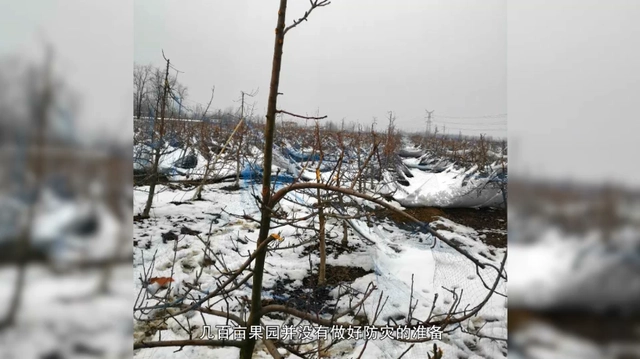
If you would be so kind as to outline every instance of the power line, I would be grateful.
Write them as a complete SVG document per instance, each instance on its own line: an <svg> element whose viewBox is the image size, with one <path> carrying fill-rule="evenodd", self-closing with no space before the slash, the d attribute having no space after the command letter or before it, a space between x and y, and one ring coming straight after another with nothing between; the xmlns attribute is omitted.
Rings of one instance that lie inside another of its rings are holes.
<svg viewBox="0 0 640 359"><path fill-rule="evenodd" d="M507 131L507 129L505 128L448 128L449 130L468 131Z"/></svg>

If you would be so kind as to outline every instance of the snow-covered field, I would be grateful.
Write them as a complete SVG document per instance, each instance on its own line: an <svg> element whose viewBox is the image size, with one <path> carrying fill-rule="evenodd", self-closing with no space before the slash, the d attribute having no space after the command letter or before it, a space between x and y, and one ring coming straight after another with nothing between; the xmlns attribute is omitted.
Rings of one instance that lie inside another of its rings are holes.
<svg viewBox="0 0 640 359"><path fill-rule="evenodd" d="M223 189L229 182L206 186L201 201L190 201L194 190L170 189L162 185L154 201L151 218L134 224L134 271L136 295L145 289L140 279L154 262L153 277L173 277L176 281L174 288L178 290L186 283L193 283L200 271L199 289L205 293L217 287L215 277L220 274L210 263L205 253L214 252L224 259L226 267L233 271L245 261L247 253L255 250L258 224L242 218L243 213L259 217L257 205L251 194L251 184L246 182L238 192ZM407 230L388 220L376 223L372 228L360 220L352 220L348 240L354 249L340 254L329 251L327 265L357 267L367 272L350 283L351 288L363 294L371 282L379 289L364 302L368 312L375 311L380 292L389 299L375 324L384 325L389 318L399 319L408 312L413 277L413 298L419 301L413 314L413 318L426 318L432 310L436 313L445 313L453 302L452 290L462 294L460 308L472 307L480 303L488 293L478 273L489 286L496 276L496 271L488 267L477 272L475 265L447 245L420 231ZM435 341L444 353L444 358L506 358L506 326L507 298L495 293L477 315L463 324L464 331L474 332L478 330L481 335L494 338L482 338L457 330ZM314 242L310 235L288 225L277 229L284 241L278 245L281 249L268 256L263 283L263 299L282 299L282 289L274 294L274 287L284 285L284 292L289 294L304 286L302 281L310 275L310 266L317 273L318 255L306 255ZM442 236L455 242L477 259L498 268L507 248L495 248L484 243L480 228L469 228L441 217L433 226L437 225ZM137 342L189 338L183 327L193 327L197 338L202 332L203 320L201 316L187 313L157 330L151 330L142 322L135 322L134 337ZM177 352L175 347L139 349L135 353L135 358L225 358L237 356L238 348L186 347ZM411 344L384 339L368 341L363 358L398 358ZM340 358L357 358L365 345L365 340L346 340L328 350L327 357ZM290 213L297 212L301 218L309 209L293 202L310 200L293 192L289 201L283 201L282 209ZM340 247L342 227L329 220L327 227L328 249ZM404 358L425 358L434 342L417 343L405 354ZM147 198L146 187L136 187L134 194L134 213L140 213ZM235 298L251 296L250 280L233 293ZM256 358L271 357L259 342L256 351ZM224 319L207 316L207 325L224 324ZM285 324L281 319L264 317L264 324ZM240 314L243 308L236 302L230 304L231 313ZM170 231L177 233L177 240L163 240L162 235ZM506 281L500 281L497 292L506 294ZM336 298L339 287L334 285L328 297ZM348 304L344 298L334 310L345 309ZM310 240L309 244L289 249L284 248ZM341 319L348 322L358 319L349 314ZM155 305L151 299L144 306ZM432 309L435 295L438 299Z"/></svg>
<svg viewBox="0 0 640 359"><path fill-rule="evenodd" d="M611 308L631 308L640 306L640 278L638 270L640 266L640 256L632 246L624 247L625 233L619 233L620 247L611 247L601 241L597 233L586 236L571 236L550 228L542 234L537 242L528 244L516 243L509 243L510 257L508 261L509 274L515 279L509 283L509 296L511 304L542 309L555 306L577 307L589 309L604 310Z"/></svg>
<svg viewBox="0 0 640 359"><path fill-rule="evenodd" d="M638 219L638 197L626 193L613 202L599 195L598 188L587 188L579 192L574 190L563 198L557 192L560 185L546 184L524 188L536 194L525 199L522 192L511 205L509 216L509 306L528 315L519 328L509 333L510 357L527 359L572 358L640 358L638 315L640 308L640 226ZM607 223L604 219L616 219Z"/></svg>
<svg viewBox="0 0 640 359"><path fill-rule="evenodd" d="M131 295L130 266L124 265L115 267L110 282L110 292L106 295L97 293L103 273L99 270L84 270L80 272L62 275L53 273L49 268L33 265L28 268L25 281L24 296L19 309L16 325L0 333L0 357L9 359L62 358L87 358L92 357L115 358L123 358L131 356L131 328L130 321ZM0 270L0 313L6 313L10 299L13 294L16 269L4 267Z"/></svg>
<svg viewBox="0 0 640 359"><path fill-rule="evenodd" d="M452 165L443 171L436 173L423 171L416 169L411 169L412 178L408 178L409 186L394 185L396 192L393 198L406 207L426 207L430 206L467 208L500 206L505 202L500 187L490 183L491 177L481 178L473 178L478 167L473 167L467 170L457 169Z"/></svg>

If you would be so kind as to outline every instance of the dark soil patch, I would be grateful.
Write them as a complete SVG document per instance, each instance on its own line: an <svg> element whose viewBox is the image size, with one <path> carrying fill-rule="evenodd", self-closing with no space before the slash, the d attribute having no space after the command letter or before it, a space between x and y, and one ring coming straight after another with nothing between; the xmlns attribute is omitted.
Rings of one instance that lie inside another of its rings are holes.
<svg viewBox="0 0 640 359"><path fill-rule="evenodd" d="M184 204L192 204L192 202L186 201L183 202L179 201L170 201L172 202L168 202L177 206Z"/></svg>
<svg viewBox="0 0 640 359"><path fill-rule="evenodd" d="M133 217L133 221L136 222L144 222L145 219L148 219L148 217L145 217L139 214Z"/></svg>
<svg viewBox="0 0 640 359"><path fill-rule="evenodd" d="M360 267L344 266L338 266L326 265L326 285L334 287L340 284L354 281L356 279L373 272L373 270L366 270ZM312 288L317 286L317 272L315 272L303 279L303 286Z"/></svg>
<svg viewBox="0 0 640 359"><path fill-rule="evenodd" d="M445 212L441 209L433 207L426 207L422 208L409 208L403 211L421 221L429 223L435 221L440 217L446 217ZM412 224L416 222L414 222L408 218L398 213L386 209L376 212L376 217L383 219L387 219L399 225L415 226Z"/></svg>
<svg viewBox="0 0 640 359"><path fill-rule="evenodd" d="M192 265L188 263L184 262L181 263L182 268L188 271L191 271L195 269L195 266Z"/></svg>
<svg viewBox="0 0 640 359"><path fill-rule="evenodd" d="M195 230L193 230L185 226L183 226L180 231L181 234L192 235L197 235L201 233L201 231Z"/></svg>
<svg viewBox="0 0 640 359"><path fill-rule="evenodd" d="M498 230L506 232L507 228L507 213L506 209L500 208L483 208L479 209L467 208L445 208L426 207L422 208L409 208L403 211L421 221L429 223L436 221L441 217L446 218L452 221L460 224L480 231L485 230ZM401 228L408 230L412 230L416 228L411 220L397 213L385 209L377 212L376 215L381 221L385 219L393 222ZM503 248L507 246L507 235L498 233L488 232L482 232L486 237L483 242L494 247ZM447 228L439 224L432 228L438 230Z"/></svg>
<svg viewBox="0 0 640 359"><path fill-rule="evenodd" d="M341 255L345 253L352 253L361 249L361 244L357 242L354 244L350 243L354 241L350 241L348 245L344 246L340 243L328 240L326 242L326 249L327 255L332 255L336 258ZM320 243L316 242L311 245L305 246L302 252L299 256L299 258L305 257L312 253L319 255L319 244Z"/></svg>
<svg viewBox="0 0 640 359"><path fill-rule="evenodd" d="M162 233L161 236L163 243L167 244L167 241L173 241L178 240L178 236L172 231L167 231L169 232Z"/></svg>
<svg viewBox="0 0 640 359"><path fill-rule="evenodd" d="M231 175L218 178L209 178L203 181L202 179L171 180L170 181L166 175L159 174L157 184L167 185L166 186L172 189L178 189L187 187L188 188L194 187L198 186L204 182L204 184L215 184L223 182L230 180L235 179L235 175ZM134 186L141 186L150 185L152 181L147 174L147 176L137 175L139 176L134 176Z"/></svg>
<svg viewBox="0 0 640 359"><path fill-rule="evenodd" d="M213 260L210 256L206 255L205 255L202 261L201 266L206 267L210 266L214 264L215 264L215 260Z"/></svg>
<svg viewBox="0 0 640 359"><path fill-rule="evenodd" d="M499 248L505 248L507 245L507 237L506 233L507 227L507 211L503 208L495 208L469 209L462 208L458 209L442 209L445 213L445 217L457 223L479 230L487 229L504 231L505 234L488 232L484 233L487 237L483 239L483 243Z"/></svg>
<svg viewBox="0 0 640 359"><path fill-rule="evenodd" d="M486 208L480 209L454 208L452 209L443 209L446 218L448 218L458 223L474 228L485 228L500 229L507 230L507 216L506 209L502 208Z"/></svg>
<svg viewBox="0 0 640 359"><path fill-rule="evenodd" d="M149 185L154 182L153 175L150 171L138 171L134 170L133 174L134 186L142 186ZM166 183L170 181L167 176L163 174L158 173L156 177L156 183Z"/></svg>
<svg viewBox="0 0 640 359"><path fill-rule="evenodd" d="M506 234L496 233L482 233L487 236L481 240L483 241L483 242L491 246L499 248L505 248L507 245L507 236ZM493 250L490 250L491 254L494 254Z"/></svg>
<svg viewBox="0 0 640 359"><path fill-rule="evenodd" d="M294 281L288 278L280 278L273 287L268 289L271 293L274 299L262 299L262 305L276 304L283 305L303 311L322 314L331 313L335 310L335 299L328 293L336 286L340 284L353 282L356 279L373 272L372 270L367 271L360 267L338 266L326 265L326 272L327 284L322 286L317 286L317 270L307 275L302 281L303 283L301 287L293 288L290 286ZM274 318L279 317L276 314Z"/></svg>
<svg viewBox="0 0 640 359"><path fill-rule="evenodd" d="M239 185L234 184L227 186L219 188L222 190L229 191L229 192L236 191L240 190L242 188Z"/></svg>

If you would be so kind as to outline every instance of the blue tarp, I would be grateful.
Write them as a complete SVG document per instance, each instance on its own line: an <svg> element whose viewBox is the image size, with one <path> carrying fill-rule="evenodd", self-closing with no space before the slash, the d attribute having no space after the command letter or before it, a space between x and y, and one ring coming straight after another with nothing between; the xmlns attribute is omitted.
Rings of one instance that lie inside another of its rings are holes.
<svg viewBox="0 0 640 359"><path fill-rule="evenodd" d="M263 170L261 166L254 165L248 164L240 173L241 177L248 182L257 182L261 180L263 174ZM283 173L276 174L272 174L271 179L272 183L280 184L281 183L293 183L294 177L289 174Z"/></svg>

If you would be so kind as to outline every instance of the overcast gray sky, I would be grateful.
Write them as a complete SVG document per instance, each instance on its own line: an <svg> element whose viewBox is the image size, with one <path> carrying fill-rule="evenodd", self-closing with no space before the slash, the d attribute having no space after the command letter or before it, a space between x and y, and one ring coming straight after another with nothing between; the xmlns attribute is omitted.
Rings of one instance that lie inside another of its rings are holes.
<svg viewBox="0 0 640 359"><path fill-rule="evenodd" d="M508 75L509 141L511 150L510 167L514 174L526 172L537 177L573 179L594 182L613 181L638 187L640 176L640 127L638 105L640 98L640 3L636 0L535 0L510 0L509 4L508 27Z"/></svg>
<svg viewBox="0 0 640 359"><path fill-rule="evenodd" d="M434 110L434 125L451 133L477 134L483 132L496 136L506 136L506 0L436 0L418 1L358 0L334 0L330 6L314 10L309 20L286 35L280 90L284 95L279 100L281 108L291 112L328 115L335 123L342 120L370 123L375 115L383 127L388 111L395 111L398 125L403 129L425 131L425 109ZM178 77L189 88L191 101L207 103L212 85L217 87L213 107L235 106L241 90L261 89L255 99L257 112L265 114L273 50L274 32L279 0L248 1L194 0L135 0L135 37L134 58L136 62L162 64L161 48L178 69L185 72ZM309 5L308 1L291 0L287 12L287 23L301 16ZM504 115L497 118L465 118ZM460 119L436 116L465 117Z"/></svg>
<svg viewBox="0 0 640 359"><path fill-rule="evenodd" d="M116 139L131 142L132 132L121 130L129 127L132 104L131 95L133 86L132 82L131 63L133 59L133 6L122 1L49 0L43 1L4 1L0 15L0 56L17 56L24 61L40 64L44 63L45 43L52 44L54 51L54 68L56 77L75 93L81 105L76 122L78 132L85 138ZM3 67L0 71L13 71Z"/></svg>

